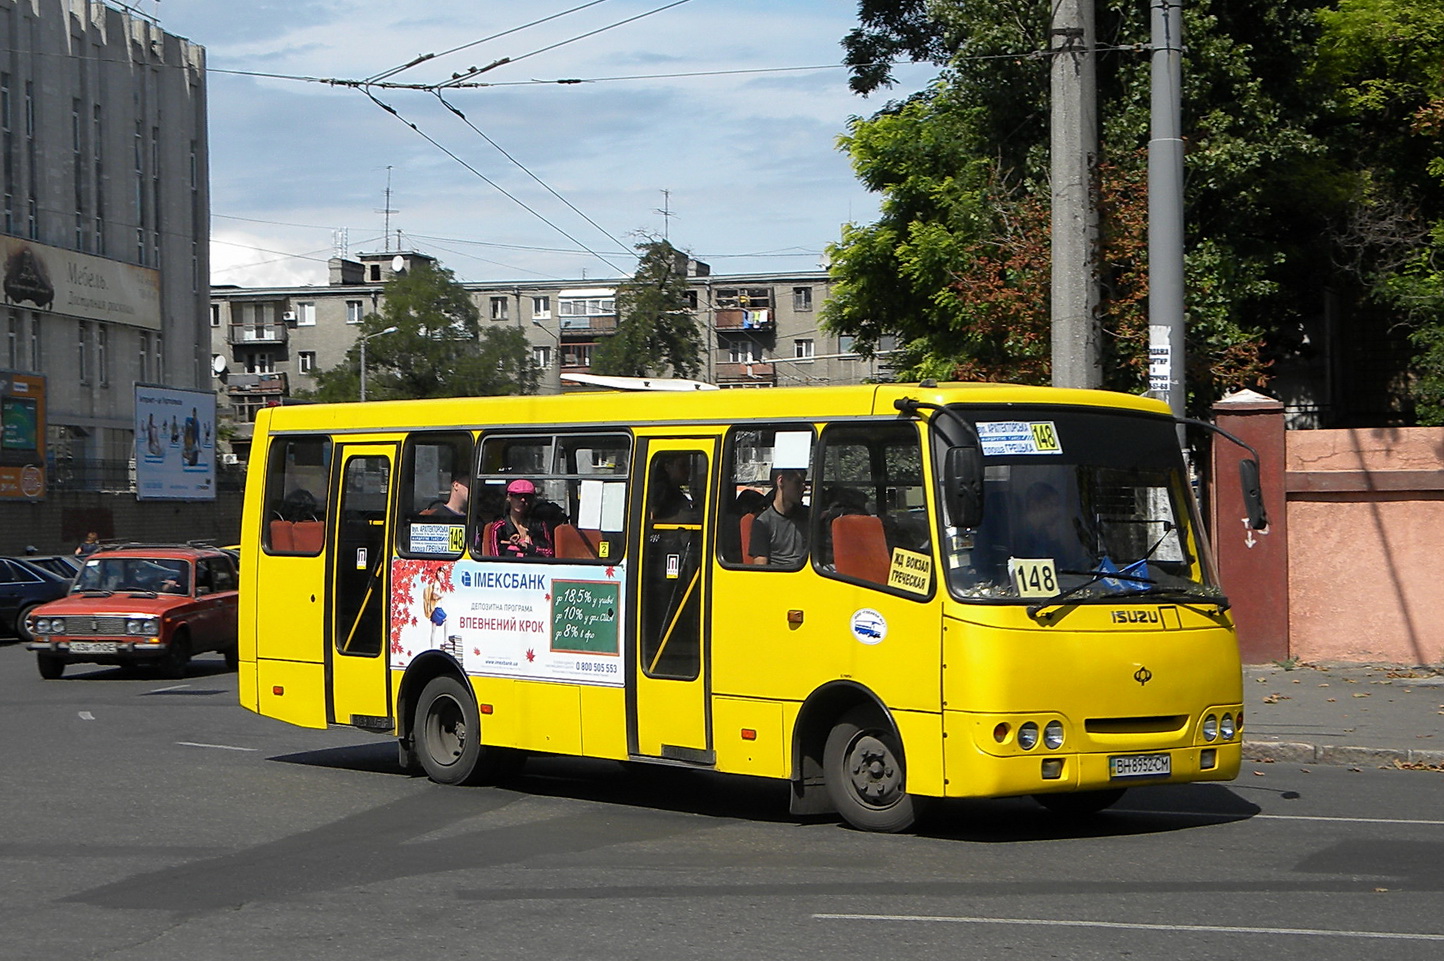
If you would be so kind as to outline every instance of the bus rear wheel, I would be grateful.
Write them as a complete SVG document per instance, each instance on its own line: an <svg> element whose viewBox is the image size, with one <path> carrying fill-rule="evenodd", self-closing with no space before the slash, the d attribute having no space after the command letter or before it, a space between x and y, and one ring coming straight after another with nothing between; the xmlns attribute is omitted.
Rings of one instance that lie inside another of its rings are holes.
<svg viewBox="0 0 1444 961"><path fill-rule="evenodd" d="M825 782L830 799L845 821L859 830L894 833L906 830L916 822L921 810L921 800L906 792L906 773L901 748L895 733L869 709L854 709L843 716L828 735L824 750Z"/></svg>

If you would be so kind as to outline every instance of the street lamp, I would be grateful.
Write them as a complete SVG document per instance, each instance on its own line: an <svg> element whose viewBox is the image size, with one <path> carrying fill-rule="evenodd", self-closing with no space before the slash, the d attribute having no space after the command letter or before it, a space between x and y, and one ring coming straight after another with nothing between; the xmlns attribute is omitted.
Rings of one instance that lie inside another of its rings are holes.
<svg viewBox="0 0 1444 961"><path fill-rule="evenodd" d="M366 352L367 343L371 338L395 332L398 328L395 325L374 333L360 335L360 361L359 372L360 376L359 399L362 403L366 401L366 377L367 373Z"/></svg>

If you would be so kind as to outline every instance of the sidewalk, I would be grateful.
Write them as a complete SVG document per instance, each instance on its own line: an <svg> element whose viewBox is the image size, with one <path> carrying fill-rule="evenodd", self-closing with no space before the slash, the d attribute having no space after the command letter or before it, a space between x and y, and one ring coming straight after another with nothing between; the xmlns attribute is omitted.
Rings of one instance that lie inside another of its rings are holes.
<svg viewBox="0 0 1444 961"><path fill-rule="evenodd" d="M1444 770L1444 669L1370 664L1299 664L1290 670L1272 663L1244 667L1244 762L1278 762Z"/></svg>

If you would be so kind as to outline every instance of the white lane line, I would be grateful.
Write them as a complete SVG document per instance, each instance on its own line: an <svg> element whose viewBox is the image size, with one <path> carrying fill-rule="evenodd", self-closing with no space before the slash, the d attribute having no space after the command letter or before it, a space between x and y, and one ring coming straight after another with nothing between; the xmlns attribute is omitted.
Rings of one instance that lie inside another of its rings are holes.
<svg viewBox="0 0 1444 961"><path fill-rule="evenodd" d="M813 914L812 918L820 920L852 920L906 922L936 922L1028 926L1095 928L1171 932L1280 935L1418 941L1444 941L1444 934L1337 930L1325 929L1193 925L1173 925L1094 921L1047 919L853 914Z"/></svg>
<svg viewBox="0 0 1444 961"><path fill-rule="evenodd" d="M96 719L91 712L87 711L80 711L77 715L83 720L92 721Z"/></svg>
<svg viewBox="0 0 1444 961"><path fill-rule="evenodd" d="M1444 826L1444 819L1404 819L1267 814L1260 813L1252 815L1237 815L1236 820L1265 820L1329 822L1360 824ZM1187 811L1173 811L1113 808L1109 813L1151 816L1167 816L1212 819L1236 817L1229 812Z"/></svg>
<svg viewBox="0 0 1444 961"><path fill-rule="evenodd" d="M193 742L175 742L181 746L187 746L201 748L248 752L253 752L259 750L255 748Z"/></svg>
<svg viewBox="0 0 1444 961"><path fill-rule="evenodd" d="M164 688L149 691L150 694L164 693L184 689L190 687L190 684L180 684Z"/></svg>

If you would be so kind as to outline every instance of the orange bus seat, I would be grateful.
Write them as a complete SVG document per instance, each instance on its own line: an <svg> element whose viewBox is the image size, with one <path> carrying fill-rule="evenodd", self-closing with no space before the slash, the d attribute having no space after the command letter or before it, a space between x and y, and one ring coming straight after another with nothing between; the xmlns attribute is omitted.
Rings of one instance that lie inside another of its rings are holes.
<svg viewBox="0 0 1444 961"><path fill-rule="evenodd" d="M742 564L754 564L755 557L750 549L752 531L757 515L752 513L744 513L739 520L740 550Z"/></svg>
<svg viewBox="0 0 1444 961"><path fill-rule="evenodd" d="M584 532L570 524L558 524L553 531L553 536L555 555L560 558L583 559L594 559L598 556L595 549L584 534L596 532Z"/></svg>
<svg viewBox="0 0 1444 961"><path fill-rule="evenodd" d="M294 552L312 554L320 553L324 544L325 528L325 521L299 521L294 523Z"/></svg>
<svg viewBox="0 0 1444 961"><path fill-rule="evenodd" d="M279 519L269 521L270 546L272 551L286 553L295 552L294 539L294 526L292 522Z"/></svg>
<svg viewBox="0 0 1444 961"><path fill-rule="evenodd" d="M890 567L890 557L881 518L871 515L853 514L839 516L832 521L833 552L836 571L840 574L880 584L888 583Z"/></svg>

